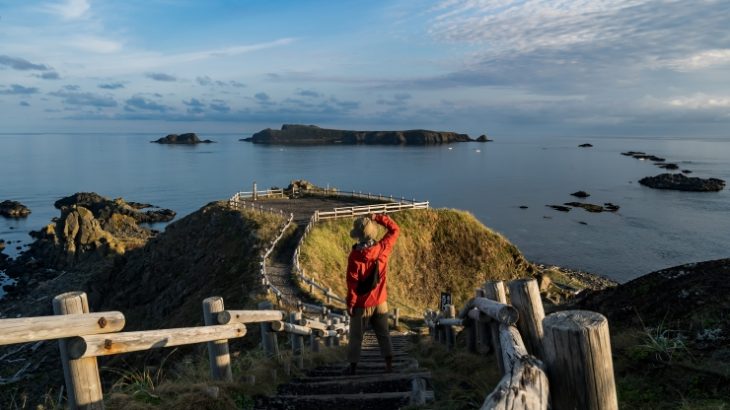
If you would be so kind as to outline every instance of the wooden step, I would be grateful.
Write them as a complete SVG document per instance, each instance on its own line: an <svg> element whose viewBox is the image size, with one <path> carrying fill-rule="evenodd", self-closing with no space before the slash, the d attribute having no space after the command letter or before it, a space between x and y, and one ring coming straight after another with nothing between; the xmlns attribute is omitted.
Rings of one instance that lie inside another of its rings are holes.
<svg viewBox="0 0 730 410"><path fill-rule="evenodd" d="M292 382L297 383L313 383L338 380L356 380L380 377L405 378L410 378L408 379L416 378L431 379L431 373L427 371L417 369L413 371L394 373L379 375L378 376L365 374L347 375L342 375L335 377L311 376L303 376L292 379Z"/></svg>
<svg viewBox="0 0 730 410"><path fill-rule="evenodd" d="M310 395L281 395L269 398L266 408L273 409L300 410L320 410L324 409L333 410L337 409L358 410L380 410L397 409L409 405L411 400L411 391L405 392L366 393L360 394L332 394ZM427 399L432 400L433 394L432 390L426 392Z"/></svg>
<svg viewBox="0 0 730 410"><path fill-rule="evenodd" d="M279 387L279 394L285 395L308 394L325 394L335 392L339 394L373 393L378 392L396 392L409 391L412 386L412 380L416 378L421 378L425 380L430 380L432 374L428 373L413 373L409 374L391 373L393 374L378 375L374 376L370 375L363 377L356 378L350 377L347 378L341 377L323 381L293 382Z"/></svg>

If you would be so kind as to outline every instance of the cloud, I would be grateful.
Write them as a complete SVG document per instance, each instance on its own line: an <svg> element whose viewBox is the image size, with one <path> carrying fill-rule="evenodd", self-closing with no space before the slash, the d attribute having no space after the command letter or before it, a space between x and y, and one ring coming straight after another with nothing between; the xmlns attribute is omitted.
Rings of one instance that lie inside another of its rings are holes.
<svg viewBox="0 0 730 410"><path fill-rule="evenodd" d="M195 98L191 98L188 102L183 100L183 104L187 106L188 106L187 111L190 114L201 114L205 112L204 108L205 104L199 100Z"/></svg>
<svg viewBox="0 0 730 410"><path fill-rule="evenodd" d="M78 88L77 86L66 86L66 89L49 93L49 95L61 98L65 105L85 107L83 106L93 107L99 109L103 108L116 107L118 104L116 100L112 97L107 95L103 95L86 92L77 92Z"/></svg>
<svg viewBox="0 0 730 410"><path fill-rule="evenodd" d="M27 95L34 94L38 93L38 88L34 87L27 87L17 84L13 84L8 87L4 89L0 89L0 94L5 95Z"/></svg>
<svg viewBox="0 0 730 410"><path fill-rule="evenodd" d="M242 88L246 85L237 81L231 80L227 81L215 80L208 76L196 76L196 81L199 85L204 86L209 86L216 85L214 86L224 87L229 86L237 88Z"/></svg>
<svg viewBox="0 0 730 410"><path fill-rule="evenodd" d="M31 70L45 71L51 69L47 65L32 63L27 60L21 58L6 56L8 55L0 55L0 66L5 66L16 70L20 70L24 71Z"/></svg>
<svg viewBox="0 0 730 410"><path fill-rule="evenodd" d="M257 101L261 103L265 103L270 101L270 97L267 93L263 92L259 92L254 95L254 97Z"/></svg>
<svg viewBox="0 0 730 410"><path fill-rule="evenodd" d="M305 97L317 98L321 96L321 94L320 93L313 90L309 90L305 89L304 90L300 90L295 94Z"/></svg>
<svg viewBox="0 0 730 410"><path fill-rule="evenodd" d="M64 87L62 88L68 91L76 91L80 90L80 86L78 85L69 84L69 85L62 86Z"/></svg>
<svg viewBox="0 0 730 410"><path fill-rule="evenodd" d="M121 42L96 36L86 35L88 36L78 36L71 39L66 43L69 45L82 50L94 53L107 54L114 53L122 49L123 45Z"/></svg>
<svg viewBox="0 0 730 410"><path fill-rule="evenodd" d="M688 71L704 69L713 66L730 64L730 49L712 49L698 52L684 58L672 59L665 61L656 62L658 67L667 67L679 71Z"/></svg>
<svg viewBox="0 0 730 410"><path fill-rule="evenodd" d="M31 104L26 101L20 101L19 105L25 107L29 107L30 105Z"/></svg>
<svg viewBox="0 0 730 410"><path fill-rule="evenodd" d="M178 80L175 76L164 73L158 73L152 72L150 73L146 73L145 75L146 77L156 81L169 82L173 82Z"/></svg>
<svg viewBox="0 0 730 410"><path fill-rule="evenodd" d="M129 111L133 112L137 110L154 111L163 113L170 110L172 108L159 103L148 99L138 95L137 95L125 101L125 111Z"/></svg>
<svg viewBox="0 0 730 410"><path fill-rule="evenodd" d="M52 3L45 6L46 11L57 15L66 20L78 19L86 16L90 9L90 0L67 0L65 1Z"/></svg>
<svg viewBox="0 0 730 410"><path fill-rule="evenodd" d="M395 93L392 99L380 98L376 100L376 104L380 105L395 106L401 106L406 105L408 100L412 98L411 94L407 93Z"/></svg>
<svg viewBox="0 0 730 410"><path fill-rule="evenodd" d="M48 80L56 80L61 78L59 74L57 72L53 71L48 71L40 74L35 75L35 77Z"/></svg>
<svg viewBox="0 0 730 410"><path fill-rule="evenodd" d="M209 106L210 109L217 112L222 113L227 113L231 111L231 107L225 102L220 100L214 100Z"/></svg>
<svg viewBox="0 0 730 410"><path fill-rule="evenodd" d="M710 109L725 109L730 108L730 96L712 96L701 93L698 93L691 96L683 97L677 97L671 98L665 101L668 106L680 108L685 108L693 110Z"/></svg>
<svg viewBox="0 0 730 410"><path fill-rule="evenodd" d="M125 88L124 84L120 82L112 82L108 83L102 83L98 84L98 88L112 90Z"/></svg>

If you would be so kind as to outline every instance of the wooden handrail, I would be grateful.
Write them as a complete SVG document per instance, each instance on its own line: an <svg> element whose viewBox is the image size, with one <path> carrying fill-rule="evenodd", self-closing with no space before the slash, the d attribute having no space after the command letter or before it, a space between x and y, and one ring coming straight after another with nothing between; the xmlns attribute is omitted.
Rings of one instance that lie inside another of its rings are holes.
<svg viewBox="0 0 730 410"><path fill-rule="evenodd" d="M125 324L125 317L121 312L112 311L87 314L74 314L58 316L48 316L6 319L0 320L0 345L33 342L43 340L49 340L84 335L116 332L122 330Z"/></svg>

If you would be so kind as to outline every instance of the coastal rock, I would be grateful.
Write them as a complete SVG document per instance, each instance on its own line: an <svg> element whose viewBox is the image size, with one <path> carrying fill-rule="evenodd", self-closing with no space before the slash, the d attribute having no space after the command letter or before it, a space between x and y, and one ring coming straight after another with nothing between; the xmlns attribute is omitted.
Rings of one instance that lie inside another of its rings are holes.
<svg viewBox="0 0 730 410"><path fill-rule="evenodd" d="M164 144L179 144L190 145L202 143L214 143L214 141L208 139L204 140L200 140L196 133L185 133L180 135L176 134L170 134L164 137L157 140L151 142L155 143Z"/></svg>
<svg viewBox="0 0 730 410"><path fill-rule="evenodd" d="M0 202L0 215L10 218L20 218L27 217L31 212L29 208L21 203L17 201L7 200Z"/></svg>
<svg viewBox="0 0 730 410"><path fill-rule="evenodd" d="M546 206L558 211L564 212L568 212L572 209L571 208L567 206L555 205L546 205Z"/></svg>
<svg viewBox="0 0 730 410"><path fill-rule="evenodd" d="M254 134L251 138L243 139L245 141L264 144L297 145L330 144L371 144L394 145L424 145L472 141L468 135L451 132L443 132L424 130L386 131L358 131L327 129L311 125L302 125L284 124L280 130L266 129Z"/></svg>
<svg viewBox="0 0 730 410"><path fill-rule="evenodd" d="M710 178L706 179L695 177L688 177L683 174L672 174L666 173L655 176L642 178L639 183L645 186L656 189L676 190L681 191L708 192L721 191L725 186L725 181L717 178Z"/></svg>
<svg viewBox="0 0 730 410"><path fill-rule="evenodd" d="M629 152L622 152L621 155L628 156L630 156L636 159L641 160L647 160L655 162L663 162L667 160L664 158L658 157L654 155L650 155L643 152L631 151L627 151Z"/></svg>
<svg viewBox="0 0 730 410"><path fill-rule="evenodd" d="M492 142L493 140L494 139L489 139L485 134L481 134L476 140L478 142Z"/></svg>
<svg viewBox="0 0 730 410"><path fill-rule="evenodd" d="M172 220L176 216L175 212L169 209L158 209L141 212L142 209L154 207L149 204L143 204L135 202L126 202L122 198L118 198L111 200L96 193L80 192L61 199L54 203L54 207L60 210L74 206L82 206L92 211L95 218L105 221L109 219L113 214L120 214L132 217L138 223L146 223L167 222Z"/></svg>
<svg viewBox="0 0 730 410"><path fill-rule="evenodd" d="M586 198L590 196L591 195L586 192L581 190L570 194L571 195L580 198Z"/></svg>
<svg viewBox="0 0 730 410"><path fill-rule="evenodd" d="M615 212L619 210L620 208L620 206L609 202L605 203L604 204L604 210L610 212Z"/></svg>
<svg viewBox="0 0 730 410"><path fill-rule="evenodd" d="M28 266L39 268L63 269L88 267L94 270L108 268L113 262L114 257L124 254L130 250L144 246L156 233L137 224L171 220L175 215L174 211L166 209L143 212L128 204L121 198L111 200L95 193L81 192L55 201L54 205L62 214L41 230L29 232L35 240L20 257L16 267L20 270L31 270ZM147 204L136 204L136 207Z"/></svg>
<svg viewBox="0 0 730 410"><path fill-rule="evenodd" d="M679 169L679 166L677 164L671 163L657 163L654 165L656 165L660 168L670 170L675 170Z"/></svg>
<svg viewBox="0 0 730 410"><path fill-rule="evenodd" d="M585 144L581 144L577 147L585 148L589 148L594 146L593 145L589 143L583 143Z"/></svg>
<svg viewBox="0 0 730 410"><path fill-rule="evenodd" d="M692 172L691 170L685 169L681 171L684 174L691 174Z"/></svg>
<svg viewBox="0 0 730 410"><path fill-rule="evenodd" d="M583 208L585 210L589 212L595 213L599 213L604 211L604 208L602 206L588 203L572 202L568 202L568 203L563 204L567 206Z"/></svg>
<svg viewBox="0 0 730 410"><path fill-rule="evenodd" d="M522 205L518 207L521 209L528 209L528 206Z"/></svg>

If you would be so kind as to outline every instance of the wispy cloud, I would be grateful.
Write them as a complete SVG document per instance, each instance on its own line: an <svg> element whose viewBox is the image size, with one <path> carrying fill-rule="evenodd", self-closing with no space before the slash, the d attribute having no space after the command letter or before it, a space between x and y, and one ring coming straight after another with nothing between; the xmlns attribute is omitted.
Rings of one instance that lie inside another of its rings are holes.
<svg viewBox="0 0 730 410"><path fill-rule="evenodd" d="M47 65L41 64L31 63L30 61L20 58L16 57L12 57L5 55L0 55L0 66L5 66L17 70L34 70L43 71L51 69Z"/></svg>
<svg viewBox="0 0 730 410"><path fill-rule="evenodd" d="M125 87L124 83L120 82L111 82L109 83L101 83L97 85L98 88L112 90L125 88Z"/></svg>
<svg viewBox="0 0 730 410"><path fill-rule="evenodd" d="M53 71L48 71L40 74L36 74L35 76L42 79L49 80L57 80L61 78L59 74L57 72Z"/></svg>
<svg viewBox="0 0 730 410"><path fill-rule="evenodd" d="M89 0L65 0L67 1L56 2L45 5L45 11L55 14L66 20L78 19L87 16L91 6Z"/></svg>
<svg viewBox="0 0 730 410"><path fill-rule="evenodd" d="M134 111L138 110L149 111L165 112L170 110L171 108L165 105L138 95L126 100L125 110L130 111Z"/></svg>
<svg viewBox="0 0 730 410"><path fill-rule="evenodd" d="M10 86L0 90L0 94L5 95L24 95L35 94L39 92L38 88L34 87L27 87L17 84L12 84Z"/></svg>
<svg viewBox="0 0 730 410"><path fill-rule="evenodd" d="M71 88L49 93L49 95L61 98L63 103L66 105L75 106L84 106L93 107L98 109L103 108L116 107L118 104L116 100L111 96L98 94L87 92L83 92L75 91L79 89L71 86Z"/></svg>
<svg viewBox="0 0 730 410"><path fill-rule="evenodd" d="M121 50L123 46L121 42L114 40L93 35L87 35L83 36L78 36L73 38L68 41L68 44L78 49L93 53L108 54L117 52Z"/></svg>
<svg viewBox="0 0 730 410"><path fill-rule="evenodd" d="M149 73L145 74L146 77L156 81L169 82L173 82L178 81L176 77L172 75L164 73Z"/></svg>

